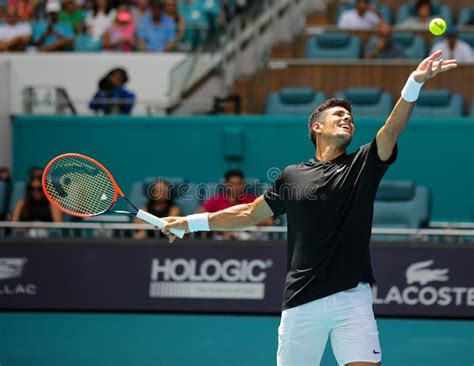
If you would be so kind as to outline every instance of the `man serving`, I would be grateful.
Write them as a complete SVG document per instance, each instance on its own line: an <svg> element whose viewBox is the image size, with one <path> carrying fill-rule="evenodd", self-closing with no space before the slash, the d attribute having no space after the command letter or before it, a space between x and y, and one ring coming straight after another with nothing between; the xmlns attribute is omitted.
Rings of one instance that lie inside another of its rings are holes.
<svg viewBox="0 0 474 366"><path fill-rule="evenodd" d="M372 308L372 294L369 286L375 281L372 272L369 248L373 214L373 204L380 181L397 156L397 139L406 126L424 82L457 66L457 60L438 60L443 51L437 51L420 63L408 79L394 108L372 142L362 146L355 153L347 154L346 149L352 139L355 130L350 102L340 99L330 99L314 110L309 119L308 129L311 140L316 148L315 157L307 162L288 166L268 190L252 203L239 205L213 213L204 213L182 217L168 217L162 230L172 242L176 239L169 229L184 229L188 232L215 230L219 231L234 230L251 226L268 217L287 213L288 225L288 265L284 292L283 309L279 331L277 362L278 366L308 366L319 365L329 334L334 353L339 365L364 366L381 364L381 352L376 324Z"/></svg>

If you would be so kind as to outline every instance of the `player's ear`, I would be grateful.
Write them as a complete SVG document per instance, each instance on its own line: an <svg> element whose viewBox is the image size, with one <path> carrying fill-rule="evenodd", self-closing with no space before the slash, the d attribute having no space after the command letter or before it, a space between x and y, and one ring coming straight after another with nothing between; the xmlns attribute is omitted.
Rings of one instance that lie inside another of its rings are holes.
<svg viewBox="0 0 474 366"><path fill-rule="evenodd" d="M319 122L315 122L313 126L313 131L316 133L320 133L322 132L322 128L323 124Z"/></svg>

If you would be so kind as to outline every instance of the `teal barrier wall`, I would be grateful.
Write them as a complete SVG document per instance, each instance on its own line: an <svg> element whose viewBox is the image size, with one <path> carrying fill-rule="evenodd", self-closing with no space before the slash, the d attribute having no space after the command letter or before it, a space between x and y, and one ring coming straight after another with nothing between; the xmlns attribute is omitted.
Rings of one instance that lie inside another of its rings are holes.
<svg viewBox="0 0 474 366"><path fill-rule="evenodd" d="M305 161L314 156L314 149L307 136L306 117L247 116L243 117L226 116L153 118L105 117L62 117L20 116L13 119L13 165L15 180L25 180L27 169L33 165L43 166L53 157L64 152L77 152L92 156L109 168L125 192L130 189L132 182L151 176L182 176L193 182L209 182L219 180L227 169L238 166L249 176L269 182L268 173L273 168L283 168L289 164ZM400 138L398 160L386 175L386 179L408 179L429 187L433 197L432 220L474 221L474 119L453 119L434 120L420 119L412 120ZM371 119L356 120L356 134L349 150L353 151L362 144L372 140L383 121Z"/></svg>

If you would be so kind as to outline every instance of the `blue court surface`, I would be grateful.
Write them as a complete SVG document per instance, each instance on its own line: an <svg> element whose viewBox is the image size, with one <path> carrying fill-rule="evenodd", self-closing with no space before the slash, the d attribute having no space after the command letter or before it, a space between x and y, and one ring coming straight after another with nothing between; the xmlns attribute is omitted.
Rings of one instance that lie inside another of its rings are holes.
<svg viewBox="0 0 474 366"><path fill-rule="evenodd" d="M279 321L278 316L256 316L137 314L54 313L0 312L0 366L107 366L149 366L200 366L221 365L252 366L275 365L275 355L277 344L276 334ZM474 366L474 321L378 319L383 355L383 365L425 366ZM329 345L321 365L327 366L336 365Z"/></svg>

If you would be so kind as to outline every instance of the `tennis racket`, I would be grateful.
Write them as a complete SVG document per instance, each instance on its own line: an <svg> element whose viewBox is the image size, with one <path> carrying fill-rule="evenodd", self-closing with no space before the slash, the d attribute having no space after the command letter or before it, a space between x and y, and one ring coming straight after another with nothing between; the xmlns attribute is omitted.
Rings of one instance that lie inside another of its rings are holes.
<svg viewBox="0 0 474 366"><path fill-rule="evenodd" d="M132 204L120 189L111 173L101 164L95 160L84 155L73 153L68 153L56 157L49 162L44 171L42 180L44 193L49 201L56 207L67 214L78 217L91 217L110 212L135 216L144 221L161 229L167 222L138 208ZM134 212L112 210L119 195L134 209ZM171 229L172 233L181 239L186 231L179 229Z"/></svg>

